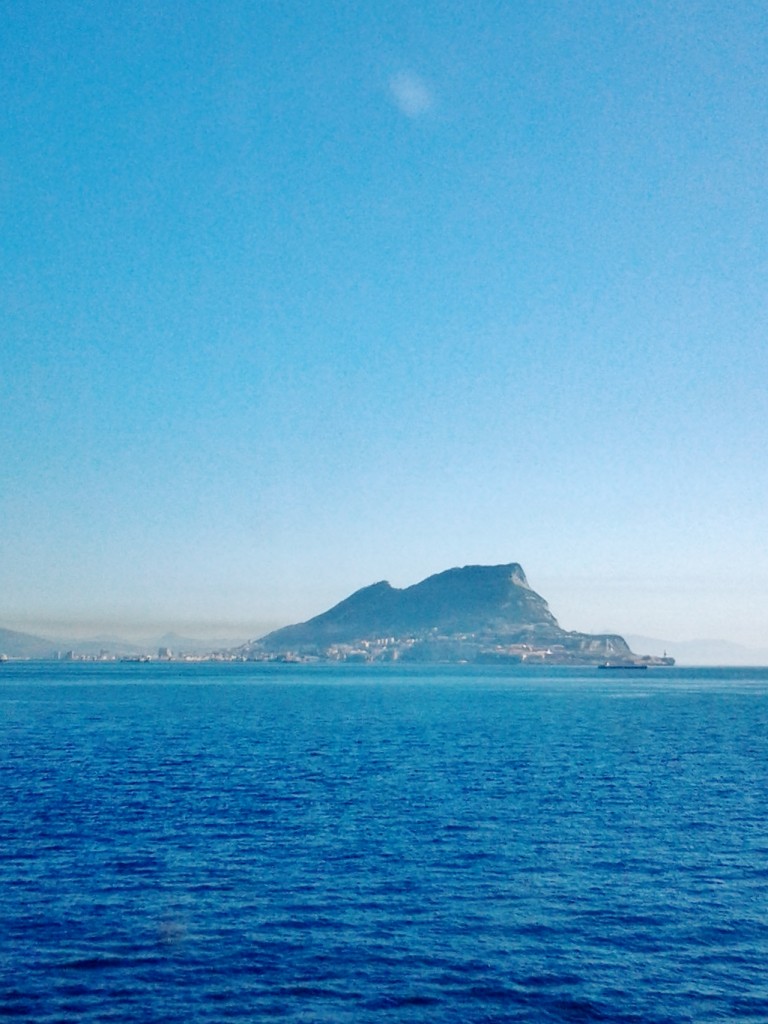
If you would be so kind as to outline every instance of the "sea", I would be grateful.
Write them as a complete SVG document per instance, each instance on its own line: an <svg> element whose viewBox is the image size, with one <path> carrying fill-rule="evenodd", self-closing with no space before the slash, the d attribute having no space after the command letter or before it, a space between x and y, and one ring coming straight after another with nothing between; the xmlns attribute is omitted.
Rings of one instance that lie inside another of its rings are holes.
<svg viewBox="0 0 768 1024"><path fill-rule="evenodd" d="M6 662L0 665L0 1017L44 1024L181 1024L276 1021L298 1024L557 1022L635 1022L641 1024L768 1021L768 669L662 669L610 672L587 668L356 666Z"/></svg>

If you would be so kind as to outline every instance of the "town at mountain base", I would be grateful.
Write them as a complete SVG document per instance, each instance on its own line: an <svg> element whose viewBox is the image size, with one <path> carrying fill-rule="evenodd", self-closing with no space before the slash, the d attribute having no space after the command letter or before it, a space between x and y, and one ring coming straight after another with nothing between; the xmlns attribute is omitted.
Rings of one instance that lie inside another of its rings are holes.
<svg viewBox="0 0 768 1024"><path fill-rule="evenodd" d="M532 590L519 563L492 566L471 566L449 569L404 589L393 588L388 582L375 583L356 592L327 611L303 623L281 628L243 646L237 652L248 660L382 662L398 660L426 663L503 663L591 665L607 663L623 667L674 664L674 658L635 655L621 636L613 634L588 634L562 629L541 596Z"/></svg>

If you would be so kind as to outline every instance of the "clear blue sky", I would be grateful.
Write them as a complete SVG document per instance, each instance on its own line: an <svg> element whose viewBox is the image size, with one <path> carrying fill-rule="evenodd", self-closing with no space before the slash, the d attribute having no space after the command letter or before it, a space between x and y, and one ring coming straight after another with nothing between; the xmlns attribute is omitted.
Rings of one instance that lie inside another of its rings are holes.
<svg viewBox="0 0 768 1024"><path fill-rule="evenodd" d="M316 613L360 586L384 578L401 587L452 565L519 561L566 628L609 629L680 639L709 636L768 646L768 428L766 318L768 299L768 13L763 2L490 2L187 2L22 0L5 6L2 51L0 459L0 625L29 629L166 626L244 636Z"/></svg>

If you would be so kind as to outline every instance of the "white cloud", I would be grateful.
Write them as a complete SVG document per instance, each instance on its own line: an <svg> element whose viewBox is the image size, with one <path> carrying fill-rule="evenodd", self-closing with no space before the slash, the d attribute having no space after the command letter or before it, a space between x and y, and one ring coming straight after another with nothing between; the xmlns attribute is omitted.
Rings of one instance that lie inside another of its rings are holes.
<svg viewBox="0 0 768 1024"><path fill-rule="evenodd" d="M389 83L390 92L395 103L402 113L411 118L416 118L426 113L432 108L434 101L433 93L423 79L411 72L403 71L393 76Z"/></svg>

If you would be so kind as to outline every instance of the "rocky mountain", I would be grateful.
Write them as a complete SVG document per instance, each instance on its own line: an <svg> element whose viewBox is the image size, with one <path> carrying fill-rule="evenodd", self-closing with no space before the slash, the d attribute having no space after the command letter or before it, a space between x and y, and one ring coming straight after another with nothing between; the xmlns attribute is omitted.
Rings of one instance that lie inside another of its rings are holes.
<svg viewBox="0 0 768 1024"><path fill-rule="evenodd" d="M404 657L421 660L485 660L497 658L524 660L536 657L567 662L581 661L591 663L609 658L633 658L632 652L621 636L584 634L562 630L544 599L530 587L522 567L516 563L493 566L469 566L447 570L404 589L393 588L388 582L380 582L361 589L327 611L303 623L278 629L244 648L244 654L293 654L331 657L348 656L350 646L363 656L375 650L375 657Z"/></svg>

